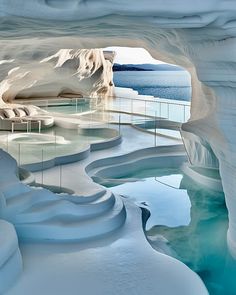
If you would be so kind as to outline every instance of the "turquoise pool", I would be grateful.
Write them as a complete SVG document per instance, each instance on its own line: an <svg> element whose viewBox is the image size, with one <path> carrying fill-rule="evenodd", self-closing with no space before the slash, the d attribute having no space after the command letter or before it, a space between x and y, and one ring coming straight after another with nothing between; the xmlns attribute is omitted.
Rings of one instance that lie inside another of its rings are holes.
<svg viewBox="0 0 236 295"><path fill-rule="evenodd" d="M55 105L51 105L44 107L40 107L43 109L49 112L54 112L66 114L74 114L79 113L86 112L91 110L90 105L88 102L81 102L76 105L77 104Z"/></svg>
<svg viewBox="0 0 236 295"><path fill-rule="evenodd" d="M146 225L146 236L153 248L172 256L180 260L189 266L193 270L198 273L205 283L211 295L236 295L236 261L232 259L228 252L226 241L226 236L228 224L228 218L223 193L208 190L200 186L176 169L150 169L137 172L131 175L125 174L118 180L126 182L118 185L111 181L107 185L112 191L130 199L142 206L147 206L152 213Z"/></svg>
<svg viewBox="0 0 236 295"><path fill-rule="evenodd" d="M105 141L110 140L118 135L117 131L112 129L103 128L99 129L87 129L81 133L79 129L66 129L58 126L54 126L47 129L43 129L41 133L43 135L49 136L49 139L40 138L36 138L33 136L41 134L36 133L35 135L30 133L26 136L18 138L11 140L11 133L7 132L0 132L0 136L2 136L2 142L0 143L0 147L4 149L12 155L17 161L19 165L23 165L42 162L58 157L70 155L73 155L87 149L90 144L100 143ZM62 136L64 142L58 139Z"/></svg>

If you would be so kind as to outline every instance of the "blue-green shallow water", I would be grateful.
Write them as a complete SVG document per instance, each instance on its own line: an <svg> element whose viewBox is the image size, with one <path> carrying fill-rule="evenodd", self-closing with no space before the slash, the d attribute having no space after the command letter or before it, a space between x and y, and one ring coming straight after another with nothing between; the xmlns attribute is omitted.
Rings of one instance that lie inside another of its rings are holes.
<svg viewBox="0 0 236 295"><path fill-rule="evenodd" d="M182 261L193 270L198 273L206 285L211 295L236 295L236 261L232 259L227 249L226 238L228 222L227 210L225 206L224 197L223 193L208 190L195 183L190 179L183 175L178 170L170 169L151 169L140 171L131 175L124 175L123 178L138 178L137 182L128 182L120 185L108 184L111 188L113 192L126 196L141 204L147 205L151 214L146 226L146 234L149 241L154 248L169 254Z"/></svg>

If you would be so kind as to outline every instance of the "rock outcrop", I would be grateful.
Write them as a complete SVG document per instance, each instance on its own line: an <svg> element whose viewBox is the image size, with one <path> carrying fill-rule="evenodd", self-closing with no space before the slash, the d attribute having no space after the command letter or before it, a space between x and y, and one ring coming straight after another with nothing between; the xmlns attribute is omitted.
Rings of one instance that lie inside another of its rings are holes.
<svg viewBox="0 0 236 295"><path fill-rule="evenodd" d="M112 95L113 88L112 75L112 53L106 53L106 59L102 50L98 49L92 49L88 50L84 49L79 50L67 49L61 49L55 54L38 61L34 61L24 64L19 63L19 66L14 67L9 71L7 75L0 84L0 96L5 103L12 102L13 99L22 98L28 98L37 97L41 98L50 97L56 97L62 95L73 95L95 97L104 97ZM10 60L8 64L16 60Z"/></svg>

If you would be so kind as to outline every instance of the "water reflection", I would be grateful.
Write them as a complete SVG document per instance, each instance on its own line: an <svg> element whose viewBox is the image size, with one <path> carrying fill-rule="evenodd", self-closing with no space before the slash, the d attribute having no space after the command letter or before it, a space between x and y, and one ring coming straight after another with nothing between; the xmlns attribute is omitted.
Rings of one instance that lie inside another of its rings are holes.
<svg viewBox="0 0 236 295"><path fill-rule="evenodd" d="M148 176L143 175L142 171L135 174L135 176L125 175L125 178L131 180L132 178L141 179L134 182L126 182L120 185L113 187L112 191L121 195L128 195L130 199L131 199L139 205L145 203L150 211L151 215L146 224L146 228L149 229L156 225L164 225L170 227L176 227L189 224L190 220L190 212L191 204L186 190L178 189L182 179L182 175L175 170L171 171L171 175L167 175L159 176L157 170L150 170ZM154 177L148 177L152 174L158 174ZM165 183L170 183L168 188Z"/></svg>
<svg viewBox="0 0 236 295"><path fill-rule="evenodd" d="M228 251L226 241L226 237L228 225L228 218L224 198L224 194L203 188L187 177L182 175L179 171L165 170L161 176L161 169L152 169L135 173L131 176L141 180L133 183L126 183L112 188L112 190L118 193L130 196L135 202L146 202L151 212L151 216L147 223L146 230L146 234L149 241L153 248L179 259L200 275L207 287L210 294L217 295L236 295L236 261L232 259Z"/></svg>
<svg viewBox="0 0 236 295"><path fill-rule="evenodd" d="M234 261L229 256L226 243L226 236L228 224L227 211L225 205L223 193L216 192L204 189L185 176L182 180L181 184L181 188L185 189L191 201L191 221L188 226L181 226L173 229L167 226L161 226L157 225L148 231L146 231L154 248L157 241L154 237L158 235L165 237L171 250L172 255L182 261L201 276L208 288L211 294L222 294L227 295L235 294L236 283L229 281L232 276L232 266L234 270L233 275L236 275L236 266Z"/></svg>

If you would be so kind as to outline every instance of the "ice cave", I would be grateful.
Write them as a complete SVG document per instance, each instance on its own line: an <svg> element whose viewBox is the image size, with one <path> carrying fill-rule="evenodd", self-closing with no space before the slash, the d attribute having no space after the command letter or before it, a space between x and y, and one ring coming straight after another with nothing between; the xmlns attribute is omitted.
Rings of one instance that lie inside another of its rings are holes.
<svg viewBox="0 0 236 295"><path fill-rule="evenodd" d="M14 295L37 294L80 294L114 295L118 294L203 295L233 295L236 291L234 276L236 272L236 120L236 1L210 0L196 2L184 0L109 1L55 0L0 0L0 229L0 294Z"/></svg>

